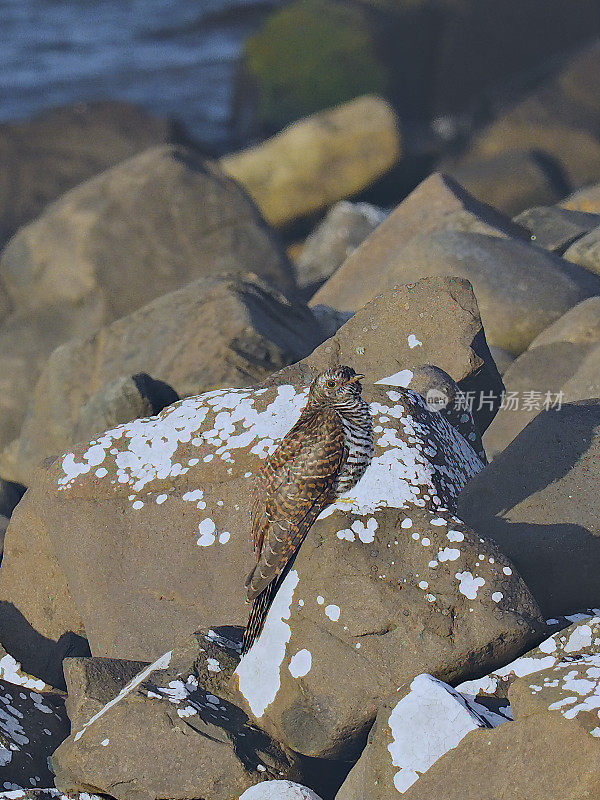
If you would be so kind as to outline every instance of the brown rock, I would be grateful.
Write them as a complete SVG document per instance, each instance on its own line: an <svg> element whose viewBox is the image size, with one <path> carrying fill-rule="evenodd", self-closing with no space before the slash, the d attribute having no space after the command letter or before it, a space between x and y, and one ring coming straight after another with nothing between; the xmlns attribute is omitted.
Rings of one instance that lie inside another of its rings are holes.
<svg viewBox="0 0 600 800"><path fill-rule="evenodd" d="M529 349L558 342L569 342L575 344L589 344L600 343L600 296L595 296L583 301L572 308L558 320L539 334L530 344Z"/></svg>
<svg viewBox="0 0 600 800"><path fill-rule="evenodd" d="M516 437L535 416L545 409L557 407L564 403L578 401L600 396L600 344L596 342L582 342L556 341L548 344L536 346L522 354L509 368L505 374L506 394L499 412L485 434L484 441L487 453L491 457L500 452Z"/></svg>
<svg viewBox="0 0 600 800"><path fill-rule="evenodd" d="M469 192L480 201L489 204L500 211L511 216L535 204L550 204L558 201L564 193L553 181L547 162L536 153L528 149L516 149L494 155L472 157L458 162L444 163L442 168L451 175Z"/></svg>
<svg viewBox="0 0 600 800"><path fill-rule="evenodd" d="M390 800L406 793L412 797L420 785L420 778L446 753L457 747L469 732L483 728L493 728L509 720L501 714L493 712L467 695L461 694L445 683L427 674L420 674L408 685L400 687L380 710L369 734L367 746L336 796L336 800L360 800L366 796L374 800Z"/></svg>
<svg viewBox="0 0 600 800"><path fill-rule="evenodd" d="M0 279L13 308L0 331L0 373L3 377L2 394L3 412L0 424L0 442L6 443L16 437L24 409L46 358L55 347L72 337L89 335L103 325L199 277L253 271L288 292L295 289L291 269L283 251L243 192L217 168L191 151L178 147L154 148L73 189L46 209L39 219L21 229L5 248L0 263Z"/></svg>
<svg viewBox="0 0 600 800"><path fill-rule="evenodd" d="M488 341L515 354L522 352L535 336L579 301L600 292L600 280L590 273L552 254L515 239L504 239L476 233L466 233L450 230L421 234L394 252L383 251L376 238L371 249L369 242L393 220L393 215L356 252L314 296L312 303L321 302L343 310L359 307L377 292L430 275L458 275L471 281L477 298Z"/></svg>
<svg viewBox="0 0 600 800"><path fill-rule="evenodd" d="M380 382L389 386L406 386L421 391L413 382L417 368L430 363L447 372L473 401L473 411L478 430L483 433L496 412L503 385L489 351L474 294L469 282L459 278L438 276L419 280L413 284L401 286L377 296L349 320L332 338L321 345L305 360L288 368L279 376L273 377L273 381L286 380L308 384L317 373L335 363L348 363L367 376L367 380Z"/></svg>
<svg viewBox="0 0 600 800"><path fill-rule="evenodd" d="M397 687L427 669L444 681L459 682L466 674L480 674L488 663L500 664L537 639L541 617L528 590L511 565L495 547L448 514L413 507L410 501L407 510L385 509L357 519L356 514L333 515L318 521L309 533L270 610L263 633L242 660L235 673L243 705L276 738L308 756L352 758L382 704Z"/></svg>
<svg viewBox="0 0 600 800"><path fill-rule="evenodd" d="M44 206L65 192L93 176L148 148L173 141L175 133L171 122L151 116L139 107L124 102L110 101L78 104L43 112L28 120L0 126L0 161L3 167L0 189L2 211L0 215L0 243L4 243L22 225L29 222L42 212Z"/></svg>
<svg viewBox="0 0 600 800"><path fill-rule="evenodd" d="M7 534L4 562L0 571L0 601L4 601L5 614L0 615L0 635L30 671L61 681L61 662L74 636L85 630L94 655L149 661L167 648L173 637L216 622L244 624L247 614L241 588L252 561L249 527L250 488L248 479L260 461L296 420L305 401L305 385L300 392L281 375L281 385L259 390L224 389L177 403L150 420L138 420L105 433L91 444L80 445L40 474L35 485L19 505ZM468 443L443 417L424 408L425 420L440 418L451 445L439 449L439 458L451 460L436 484L446 507L470 474L483 465ZM398 475L390 503L401 503L415 476L413 458L393 447L381 467L386 476ZM408 435L395 415L384 421L392 439L382 438L382 455L398 437ZM369 387L369 399L390 403L384 386ZM410 395L420 408L426 404L416 395Z"/></svg>
<svg viewBox="0 0 600 800"><path fill-rule="evenodd" d="M104 328L97 334L84 340L76 339L58 348L51 356L42 373L26 414L19 439L5 450L0 459L0 474L30 484L34 470L44 457L60 452L122 422L157 413L178 398L174 391L159 391L162 381L183 397L218 387L257 384L272 372L303 357L325 337L311 311L302 303L293 303L264 283L240 275L235 278L203 278L164 296ZM143 385L126 376L151 372L155 383Z"/></svg>
<svg viewBox="0 0 600 800"><path fill-rule="evenodd" d="M400 134L394 112L385 101L371 96L365 96L292 124L279 134L255 147L220 159L221 167L247 190L269 223L279 226L327 207L336 201L356 194L393 166L400 156Z"/></svg>
<svg viewBox="0 0 600 800"><path fill-rule="evenodd" d="M600 225L600 215L569 210L555 206L539 206L525 210L513 220L531 231L531 242L539 247L561 255L578 240ZM570 258L566 259L580 263L577 259Z"/></svg>
<svg viewBox="0 0 600 800"><path fill-rule="evenodd" d="M490 537L515 564L547 617L571 613L576 610L595 606L598 600L597 577L600 566L600 537L597 477L600 466L600 400L586 400L539 413L503 452L465 487L458 500L458 513L476 532Z"/></svg>
<svg viewBox="0 0 600 800"><path fill-rule="evenodd" d="M586 235L579 239L570 246L564 255L565 259L574 262L596 274L600 274L600 227L597 227Z"/></svg>
<svg viewBox="0 0 600 800"><path fill-rule="evenodd" d="M379 291L380 278L379 273L393 263L409 242L418 234L428 235L436 231L449 229L484 233L501 237L512 236L529 239L528 232L489 206L476 200L450 177L439 173L434 173L419 185L365 241L355 252L348 257L341 268L312 299L311 305L322 303L346 310L357 310Z"/></svg>
<svg viewBox="0 0 600 800"><path fill-rule="evenodd" d="M85 721L74 726L72 734L52 756L57 786L69 795L93 787L120 800L203 797L225 800L237 797L248 787L265 780L283 777L297 780L303 777L298 757L281 747L256 726L221 690L224 675L233 668L229 663L237 660L237 650L214 644L220 630L192 635L143 670Z"/></svg>

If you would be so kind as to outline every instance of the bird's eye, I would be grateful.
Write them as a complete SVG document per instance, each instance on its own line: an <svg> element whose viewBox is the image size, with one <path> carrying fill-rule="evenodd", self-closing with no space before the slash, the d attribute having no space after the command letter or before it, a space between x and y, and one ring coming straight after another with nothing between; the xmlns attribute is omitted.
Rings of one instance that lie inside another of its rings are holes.
<svg viewBox="0 0 600 800"><path fill-rule="evenodd" d="M326 382L326 384L327 388L332 389L336 387L337 383L335 380L336 379L328 379Z"/></svg>

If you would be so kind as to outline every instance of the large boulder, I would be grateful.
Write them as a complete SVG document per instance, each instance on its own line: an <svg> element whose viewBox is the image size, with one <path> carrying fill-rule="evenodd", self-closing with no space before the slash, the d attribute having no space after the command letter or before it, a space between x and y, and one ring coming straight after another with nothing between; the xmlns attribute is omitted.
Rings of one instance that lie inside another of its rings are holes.
<svg viewBox="0 0 600 800"><path fill-rule="evenodd" d="M345 310L357 310L383 288L383 274L402 252L409 242L419 234L428 235L441 230L454 230L483 233L495 236L521 238L525 241L529 240L529 232L492 208L476 200L450 177L435 172L419 185L364 242L361 246L346 259L343 265L313 298L312 305L321 303Z"/></svg>
<svg viewBox="0 0 600 800"><path fill-rule="evenodd" d="M535 602L513 566L494 546L447 513L436 509L436 494L421 490L423 497L407 498L406 509L372 509L374 495L370 480L378 480L376 470L361 484L350 510L320 519L309 533L270 610L262 634L241 661L235 673L241 706L278 740L309 756L355 758L381 705L396 688L427 669L442 680L459 683L466 674L481 674L489 663L501 664L535 642L541 621ZM401 407L413 411L402 395ZM340 673L350 678L340 682Z"/></svg>
<svg viewBox="0 0 600 800"><path fill-rule="evenodd" d="M148 148L174 141L175 131L171 122L151 116L140 108L124 102L109 101L83 103L43 112L28 120L0 126L0 162L3 168L0 183L1 208L0 217L0 247L20 227L39 215L46 204L54 200L66 191Z"/></svg>
<svg viewBox="0 0 600 800"><path fill-rule="evenodd" d="M594 296L576 305L552 325L540 333L532 342L529 347L530 350L543 345L547 345L558 342L567 342L575 344L591 344L600 343L600 296Z"/></svg>
<svg viewBox="0 0 600 800"><path fill-rule="evenodd" d="M472 286L466 280L454 277L436 276L400 286L376 296L306 359L285 369L274 381L282 379L308 384L321 371L336 363L349 363L366 376L367 381L393 386L407 387L426 394L426 387L422 386L421 366L429 364L435 365L450 375L465 395L480 434L488 427L499 406L503 385L489 350Z"/></svg>
<svg viewBox="0 0 600 800"><path fill-rule="evenodd" d="M282 249L246 195L215 166L193 152L179 147L165 147L148 150L68 192L45 210L38 220L20 229L6 247L0 261L0 280L13 308L0 329L0 366L3 413L0 422L0 444L16 437L27 401L42 367L52 350L73 336L88 336L99 328L141 306L200 277L253 272L287 292L294 292L293 273Z"/></svg>
<svg viewBox="0 0 600 800"><path fill-rule="evenodd" d="M595 182L573 193L561 203L562 207L570 210L574 210L596 214L600 213L600 183Z"/></svg>
<svg viewBox="0 0 600 800"><path fill-rule="evenodd" d="M508 796L520 800L546 800L550 797L567 797L576 800L590 800L599 796L600 763L599 720L598 712L600 693L600 657L599 648L600 620L596 618L580 622L546 640L537 648L503 670L511 678L508 693L514 721L492 728L484 727L471 731L431 765L403 795L409 800L432 800L442 797L448 800L492 800ZM380 797L397 798L399 793L390 788ZM384 769L394 749L378 760Z"/></svg>
<svg viewBox="0 0 600 800"><path fill-rule="evenodd" d="M540 412L506 449L497 455L491 464L472 479L462 492L458 504L458 514L480 535L490 537L505 554L513 560L545 614L554 616L598 605L599 596L597 576L600 569L600 511L597 478L600 467L600 400L587 400Z"/></svg>
<svg viewBox="0 0 600 800"><path fill-rule="evenodd" d="M365 797L375 800L390 800L406 793L413 784L418 791L420 777L447 752L453 750L471 730L496 727L508 719L428 674L420 674L407 686L400 687L379 711L374 725L369 734L367 746L336 796L336 800L361 800Z"/></svg>
<svg viewBox="0 0 600 800"><path fill-rule="evenodd" d="M500 410L485 434L485 446L489 456L493 457L504 449L540 411L559 407L564 403L600 397L600 343L585 341L554 341L547 344L539 344L523 353L508 369L503 377L506 387Z"/></svg>
<svg viewBox="0 0 600 800"><path fill-rule="evenodd" d="M227 662L237 658L237 651L215 646L210 637L219 633L211 632L191 636L136 674L86 718L77 715L70 736L52 756L57 787L69 794L94 789L121 800L156 800L163 798L209 797L213 800L232 800L254 783L282 777L297 780L303 777L298 758L265 735L220 689Z"/></svg>
<svg viewBox="0 0 600 800"><path fill-rule="evenodd" d="M393 166L400 156L400 134L394 112L384 100L370 96L365 96L296 122L272 138L252 148L221 158L220 163L225 172L241 184L255 201L269 223L280 226L325 208L338 200L354 195L369 185Z"/></svg>
<svg viewBox="0 0 600 800"><path fill-rule="evenodd" d="M19 438L7 448L0 458L0 474L26 485L30 483L34 470L44 457L65 451L78 441L88 440L107 429L136 418L157 413L180 396L189 396L222 386L241 386L259 383L272 372L307 355L325 338L315 317L304 304L290 301L264 283L241 275L233 278L205 277L159 298L99 331L92 338L71 340L54 351L43 370L28 408ZM153 380L142 380L138 373L151 373Z"/></svg>

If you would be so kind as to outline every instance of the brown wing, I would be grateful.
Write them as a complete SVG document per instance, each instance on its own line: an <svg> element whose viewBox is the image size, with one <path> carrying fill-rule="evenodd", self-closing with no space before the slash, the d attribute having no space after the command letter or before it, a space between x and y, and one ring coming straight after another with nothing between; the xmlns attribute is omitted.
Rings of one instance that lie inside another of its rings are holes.
<svg viewBox="0 0 600 800"><path fill-rule="evenodd" d="M258 473L255 483L256 491L252 514L252 533L258 561L256 566L246 581L248 599L253 600L280 574L289 560L295 553L320 512L332 501L336 480L346 457L342 424L337 414L330 408L303 418L286 436Z"/></svg>

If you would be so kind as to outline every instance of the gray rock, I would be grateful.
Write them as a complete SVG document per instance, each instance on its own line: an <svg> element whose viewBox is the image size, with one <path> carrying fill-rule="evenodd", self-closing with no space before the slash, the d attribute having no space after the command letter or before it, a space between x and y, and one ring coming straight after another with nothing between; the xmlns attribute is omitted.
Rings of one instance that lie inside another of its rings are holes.
<svg viewBox="0 0 600 800"><path fill-rule="evenodd" d="M297 281L305 297L310 297L339 267L388 215L385 211L366 203L353 203L346 201L341 201L331 208L324 219L306 240L296 261Z"/></svg>
<svg viewBox="0 0 600 800"><path fill-rule="evenodd" d="M65 709L64 696L22 671L19 664L0 647L0 699L2 703L0 714L0 766L4 789L27 789L48 787L53 784L53 774L49 767L49 756L68 735L69 724Z"/></svg>
<svg viewBox="0 0 600 800"><path fill-rule="evenodd" d="M44 210L39 219L20 229L3 251L0 263L0 281L12 307L0 330L0 373L2 377L3 414L0 423L0 444L5 445L17 436L23 413L43 365L53 349L73 337L88 337L99 328L198 278L253 272L287 292L295 292L292 270L282 248L244 192L215 166L194 152L180 147L153 148L74 188Z"/></svg>
<svg viewBox="0 0 600 800"><path fill-rule="evenodd" d="M19 484L0 478L0 515L10 518L14 509L24 494L25 487Z"/></svg>
<svg viewBox="0 0 600 800"><path fill-rule="evenodd" d="M203 278L158 299L85 339L72 340L54 351L43 371L28 408L19 439L6 448L0 457L0 473L29 485L35 469L44 457L64 451L78 441L88 440L102 431L138 417L154 414L177 398L224 386L245 386L259 383L274 371L307 355L326 337L312 313L303 303L290 301L266 284L248 276L232 278ZM150 373L155 381L135 376L140 373Z"/></svg>
<svg viewBox="0 0 600 800"><path fill-rule="evenodd" d="M600 225L600 215L564 209L557 206L538 206L525 210L513 220L531 231L531 242L537 246L561 255L578 240ZM581 262L569 257L567 260Z"/></svg>
<svg viewBox="0 0 600 800"><path fill-rule="evenodd" d="M586 400L539 413L503 452L499 453L493 462L471 480L459 496L458 511L461 518L482 536L489 536L516 565L546 616L555 616L598 605L597 575L600 568L600 521L597 477L600 466L600 400Z"/></svg>

